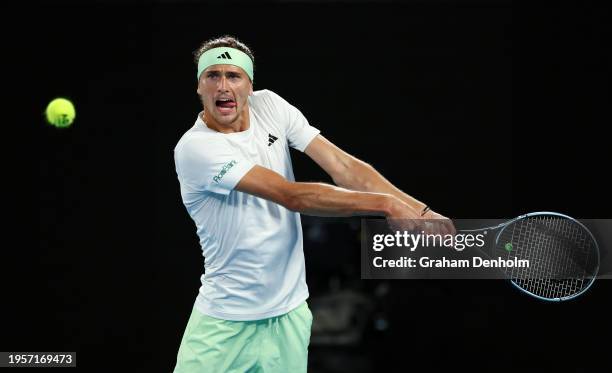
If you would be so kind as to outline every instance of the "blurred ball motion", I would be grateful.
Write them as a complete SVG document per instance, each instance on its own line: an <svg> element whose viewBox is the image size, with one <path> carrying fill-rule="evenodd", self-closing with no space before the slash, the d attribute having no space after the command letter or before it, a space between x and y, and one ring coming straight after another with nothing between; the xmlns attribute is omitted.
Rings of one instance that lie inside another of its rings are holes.
<svg viewBox="0 0 612 373"><path fill-rule="evenodd" d="M45 113L47 122L52 125L58 128L65 128L71 126L74 120L76 115L74 106L71 101L64 98L56 98L50 102L46 109Z"/></svg>

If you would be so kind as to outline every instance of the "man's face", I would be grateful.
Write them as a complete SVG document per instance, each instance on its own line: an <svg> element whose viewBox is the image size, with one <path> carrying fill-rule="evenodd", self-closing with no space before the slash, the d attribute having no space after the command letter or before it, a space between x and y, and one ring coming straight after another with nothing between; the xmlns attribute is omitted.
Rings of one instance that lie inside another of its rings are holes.
<svg viewBox="0 0 612 373"><path fill-rule="evenodd" d="M232 65L218 64L220 65L212 65L202 72L198 84L197 92L200 96L206 112L210 116L217 122L222 125L227 125L233 123L240 118L244 108L246 108L248 97L252 92L252 85L248 76L242 68Z"/></svg>

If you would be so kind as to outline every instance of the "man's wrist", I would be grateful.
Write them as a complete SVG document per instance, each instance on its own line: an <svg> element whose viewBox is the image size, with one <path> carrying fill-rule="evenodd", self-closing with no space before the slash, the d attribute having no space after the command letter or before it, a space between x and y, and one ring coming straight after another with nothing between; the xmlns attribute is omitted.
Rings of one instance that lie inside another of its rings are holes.
<svg viewBox="0 0 612 373"><path fill-rule="evenodd" d="M382 211L386 217L397 215L394 213L397 209L397 204L400 200L398 198L392 195L388 194L383 194L382 205Z"/></svg>

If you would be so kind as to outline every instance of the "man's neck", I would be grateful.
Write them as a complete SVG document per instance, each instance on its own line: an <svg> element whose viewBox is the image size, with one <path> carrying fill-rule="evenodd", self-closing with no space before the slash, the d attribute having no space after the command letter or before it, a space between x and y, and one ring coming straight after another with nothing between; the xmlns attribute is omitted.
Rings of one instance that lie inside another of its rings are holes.
<svg viewBox="0 0 612 373"><path fill-rule="evenodd" d="M243 109L241 114L231 123L223 125L219 123L205 110L202 112L201 117L205 123L207 127L216 131L223 133L232 133L245 131L249 128L250 124L249 109L247 105Z"/></svg>

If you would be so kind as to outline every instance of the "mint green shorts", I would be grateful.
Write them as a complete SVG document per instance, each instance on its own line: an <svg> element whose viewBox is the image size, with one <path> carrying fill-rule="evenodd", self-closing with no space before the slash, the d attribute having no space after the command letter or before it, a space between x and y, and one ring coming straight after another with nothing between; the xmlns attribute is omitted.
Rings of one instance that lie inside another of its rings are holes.
<svg viewBox="0 0 612 373"><path fill-rule="evenodd" d="M173 373L209 373L280 372L307 373L308 350L312 323L312 313L305 301L300 306L285 314L267 319L248 321L231 321L214 318L203 314L194 307L186 327L177 356L177 362Z"/></svg>

